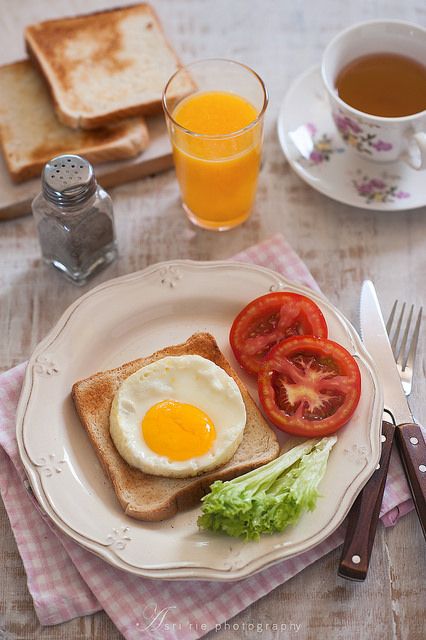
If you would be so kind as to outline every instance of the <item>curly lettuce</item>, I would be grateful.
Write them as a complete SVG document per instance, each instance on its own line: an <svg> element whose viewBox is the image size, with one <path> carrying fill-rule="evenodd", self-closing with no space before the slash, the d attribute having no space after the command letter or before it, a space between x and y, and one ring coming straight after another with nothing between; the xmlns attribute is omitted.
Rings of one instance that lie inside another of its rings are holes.
<svg viewBox="0 0 426 640"><path fill-rule="evenodd" d="M210 493L202 498L202 514L198 520L198 527L249 540L259 540L261 534L279 532L297 521L303 512L314 510L318 496L317 487L325 473L329 454L337 439L333 436L320 439L310 439L282 454L278 458L263 466L230 481L217 481L212 484Z"/></svg>

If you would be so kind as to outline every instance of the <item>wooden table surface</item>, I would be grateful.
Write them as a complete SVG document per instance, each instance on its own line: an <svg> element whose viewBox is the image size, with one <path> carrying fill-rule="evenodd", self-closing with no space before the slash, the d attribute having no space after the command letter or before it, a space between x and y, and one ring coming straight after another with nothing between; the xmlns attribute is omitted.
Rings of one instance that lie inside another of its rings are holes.
<svg viewBox="0 0 426 640"><path fill-rule="evenodd" d="M361 20L377 18L399 18L426 24L426 6L423 0L375 0L344 3L338 0L280 0L152 0L183 62L215 56L237 59L254 67L268 84L271 100L266 126L265 152L256 205L251 219L241 228L222 234L196 230L186 222L180 206L176 181L173 171L112 190L121 258L86 286L85 291L104 280L139 269L158 261L174 258L223 259L276 232L282 232L309 267L324 292L356 325L360 282L367 277L374 279L386 313L397 295L417 304L425 303L426 257L426 209L389 213L360 210L334 202L305 185L286 164L278 143L275 125L279 105L291 81L306 68L317 63L328 40L342 28ZM209 634L209 640L248 637L244 623L263 623L262 638L337 639L346 638L419 640L426 637L426 565L424 541L417 518L412 512L391 529L378 528L368 579L363 585L338 579L336 571L340 550L331 553L232 619L233 627ZM0 370L5 370L26 359L70 303L83 293L42 264L33 221L28 217L0 224ZM26 585L26 578L3 505L0 500L0 639L80 640L84 638L121 638L119 633L104 612L52 627L39 626ZM16 60L24 54L22 28L37 20L118 5L117 0L15 0L0 0L0 63ZM426 422L424 398L425 344L423 332L411 405L418 420ZM275 632L265 629L265 623L287 625L287 630ZM290 628L290 623L300 625L299 631Z"/></svg>

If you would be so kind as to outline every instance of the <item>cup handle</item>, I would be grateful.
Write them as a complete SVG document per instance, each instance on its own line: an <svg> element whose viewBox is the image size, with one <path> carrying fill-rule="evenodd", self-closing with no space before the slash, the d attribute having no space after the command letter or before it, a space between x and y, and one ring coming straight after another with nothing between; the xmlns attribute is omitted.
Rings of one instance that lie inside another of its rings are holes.
<svg viewBox="0 0 426 640"><path fill-rule="evenodd" d="M409 151L404 159L413 169L420 170L426 169L426 132L418 132L411 135L409 142ZM414 161L412 152L410 153L411 149L415 149L417 158Z"/></svg>

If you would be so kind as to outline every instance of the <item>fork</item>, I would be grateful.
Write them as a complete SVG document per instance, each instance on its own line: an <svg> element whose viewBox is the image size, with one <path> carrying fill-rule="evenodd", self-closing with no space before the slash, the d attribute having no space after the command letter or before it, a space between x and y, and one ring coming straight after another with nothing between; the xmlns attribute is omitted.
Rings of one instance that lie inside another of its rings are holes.
<svg viewBox="0 0 426 640"><path fill-rule="evenodd" d="M426 483L424 478L420 480L418 470L421 476L426 473L426 447L421 440L424 440L421 429L418 425L413 424L409 425L397 425L395 434L395 438L416 509L426 538ZM409 338L414 312L414 305L411 305L405 325L400 343L399 340L407 303L403 302L394 330L393 326L399 303L397 299L392 308L386 327L404 392L406 397L411 394L415 359L420 331L423 308L418 311L413 331L411 337Z"/></svg>
<svg viewBox="0 0 426 640"><path fill-rule="evenodd" d="M405 395L409 396L411 392L415 359L423 310L422 306L418 312L413 334L407 352L407 343L414 311L414 305L411 306L406 323L401 342L398 349L398 342L407 303L403 303L394 331L392 329L399 301L395 300L386 324L386 328L394 355Z"/></svg>

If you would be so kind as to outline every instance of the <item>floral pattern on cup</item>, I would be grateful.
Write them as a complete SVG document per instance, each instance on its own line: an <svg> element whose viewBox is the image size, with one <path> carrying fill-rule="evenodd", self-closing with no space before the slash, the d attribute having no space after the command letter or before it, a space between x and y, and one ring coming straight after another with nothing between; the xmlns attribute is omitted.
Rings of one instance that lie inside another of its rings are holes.
<svg viewBox="0 0 426 640"><path fill-rule="evenodd" d="M345 142L360 152L372 155L374 151L381 152L391 151L393 147L392 143L383 140L373 133L368 133L363 127L362 121L351 118L340 111L333 113L333 118L336 126L340 134ZM378 128L378 125L368 125L369 130L374 127Z"/></svg>
<svg viewBox="0 0 426 640"><path fill-rule="evenodd" d="M333 154L345 152L343 148L334 146L332 138L327 133L323 133L320 137L317 137L317 127L312 123L307 123L305 127L313 141L313 147L309 155L309 164L313 166L322 164L324 161L328 162Z"/></svg>
<svg viewBox="0 0 426 640"><path fill-rule="evenodd" d="M360 175L352 181L355 188L359 196L367 203L385 203L394 202L398 200L405 199L410 197L409 193L400 189L398 185L399 176L388 176L384 173L382 177L370 177L359 172Z"/></svg>

